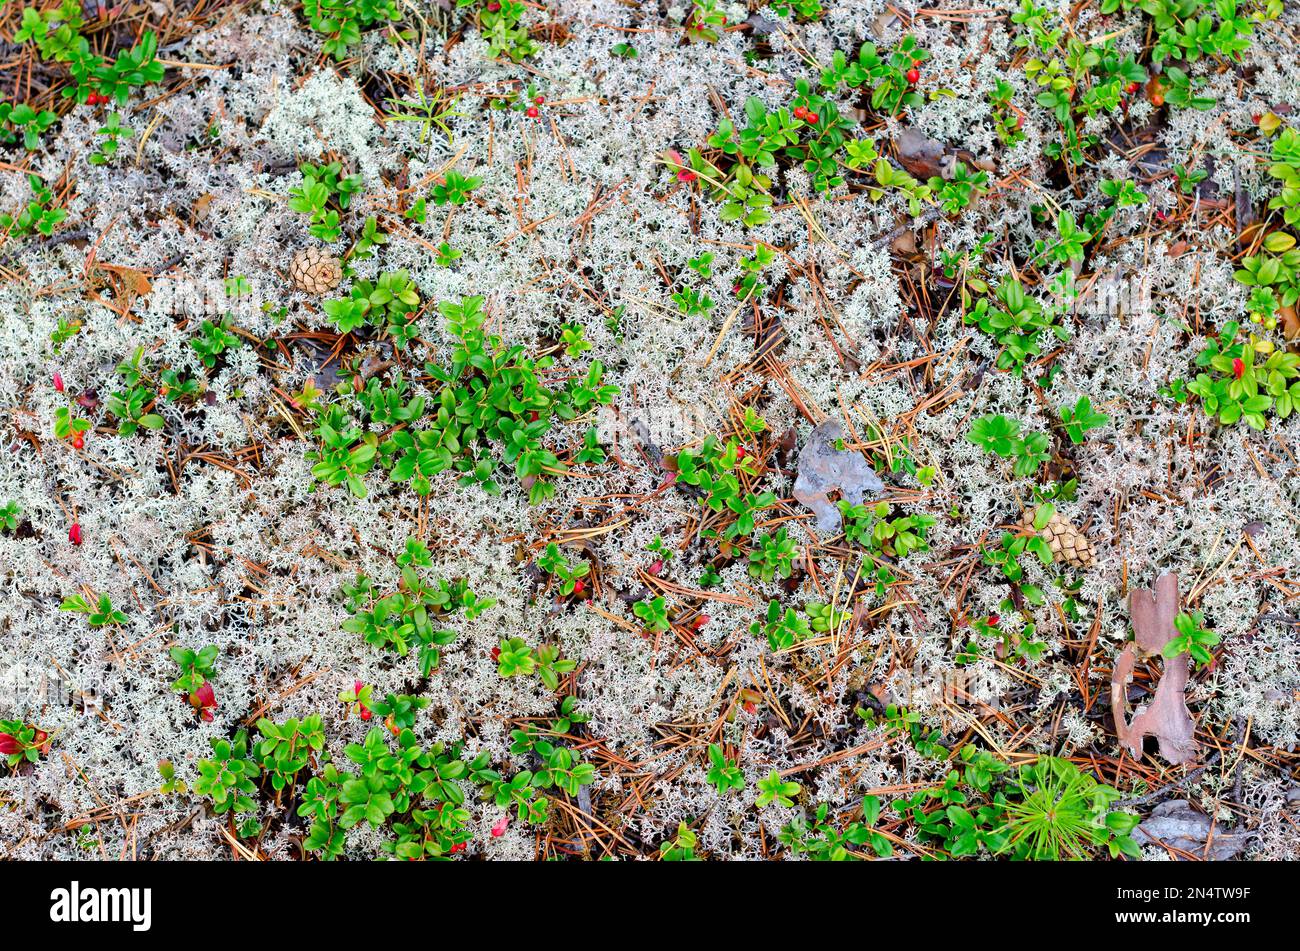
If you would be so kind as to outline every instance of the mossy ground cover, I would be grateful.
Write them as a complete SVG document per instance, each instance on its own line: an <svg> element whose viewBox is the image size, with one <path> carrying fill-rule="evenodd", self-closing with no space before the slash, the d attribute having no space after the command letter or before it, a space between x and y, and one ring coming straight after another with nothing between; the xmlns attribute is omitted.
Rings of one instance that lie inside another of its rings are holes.
<svg viewBox="0 0 1300 951"><path fill-rule="evenodd" d="M1234 856L1294 859L1300 654L1298 488L1300 137L1295 11L1274 0L1102 0L1079 5L678 2L463 0L93 7L0 0L0 449L0 838L6 857L598 859L1160 859L1173 853L1138 825L1169 804L1231 837Z"/></svg>

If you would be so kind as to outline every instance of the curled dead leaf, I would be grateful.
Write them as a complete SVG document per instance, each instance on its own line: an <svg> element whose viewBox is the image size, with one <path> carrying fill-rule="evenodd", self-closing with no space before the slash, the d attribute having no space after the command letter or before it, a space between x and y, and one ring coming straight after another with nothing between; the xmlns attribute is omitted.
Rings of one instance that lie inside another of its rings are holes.
<svg viewBox="0 0 1300 951"><path fill-rule="evenodd" d="M1278 308L1277 313L1281 323L1284 336L1287 340L1295 340L1300 337L1300 320L1295 305L1285 305Z"/></svg>
<svg viewBox="0 0 1300 951"><path fill-rule="evenodd" d="M902 130L895 142L899 162L912 175L922 179L938 176L951 177L955 160L948 153L948 147L943 143L928 137L911 127Z"/></svg>
<svg viewBox="0 0 1300 951"><path fill-rule="evenodd" d="M1224 861L1236 857L1247 846L1248 834L1243 831L1231 832L1216 828L1210 817L1196 810L1185 800L1170 800L1157 805L1149 817L1141 822L1134 834L1134 838L1140 845L1151 844L1160 845L1212 861Z"/></svg>
<svg viewBox="0 0 1300 951"><path fill-rule="evenodd" d="M793 490L794 498L815 512L817 531L829 533L839 532L842 520L838 508L829 498L829 493L836 490L852 505L862 504L866 492L881 492L885 486L860 452L836 449L835 443L842 435L841 422L832 416L814 429L798 458L798 474Z"/></svg>
<svg viewBox="0 0 1300 951"><path fill-rule="evenodd" d="M1194 735L1194 722L1186 706L1184 693L1189 677L1189 657L1185 654L1166 660L1165 667L1151 702L1128 718L1126 693L1139 652L1146 656L1159 653L1176 634L1173 624L1179 605L1177 574L1165 574L1158 579L1152 590L1134 589L1130 595L1130 612L1136 640L1125 646L1115 663L1111 680L1111 704L1118 741L1136 758L1141 758L1145 736L1156 736L1161 756L1175 766L1193 761L1197 751Z"/></svg>
<svg viewBox="0 0 1300 951"><path fill-rule="evenodd" d="M1158 654L1176 634L1174 621L1179 609L1178 575L1167 573L1159 577L1152 589L1135 588L1130 593L1130 612L1137 645L1144 655Z"/></svg>

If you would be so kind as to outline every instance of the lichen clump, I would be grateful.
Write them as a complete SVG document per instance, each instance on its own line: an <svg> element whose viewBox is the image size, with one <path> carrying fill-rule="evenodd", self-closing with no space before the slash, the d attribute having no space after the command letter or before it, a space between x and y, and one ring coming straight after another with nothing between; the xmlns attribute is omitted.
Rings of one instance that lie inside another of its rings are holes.
<svg viewBox="0 0 1300 951"><path fill-rule="evenodd" d="M173 14L159 5L88 20L75 3L0 8L12 102L0 107L0 377L6 440L0 466L0 855L24 859L105 855L297 858L1157 858L1170 853L1138 826L1161 801L1186 801L1254 857L1299 857L1291 750L1300 739L1296 442L1300 432L1300 134L1292 113L1300 80L1290 41L1300 15L1273 2L1087 3L1067 9L1003 0L982 11L950 1L916 14L872 2L463 2L420 7L349 0ZM1107 700L1122 657L1120 705L1149 706L1164 669L1186 670L1160 701L1192 718L1179 761L1122 745ZM1169 573L1185 582L1163 647L1133 653L1128 596Z"/></svg>

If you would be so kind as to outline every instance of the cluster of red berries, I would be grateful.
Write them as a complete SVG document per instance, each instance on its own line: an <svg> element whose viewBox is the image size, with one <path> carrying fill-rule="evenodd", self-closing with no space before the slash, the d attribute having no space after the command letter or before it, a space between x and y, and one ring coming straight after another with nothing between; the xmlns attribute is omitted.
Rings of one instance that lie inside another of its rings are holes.
<svg viewBox="0 0 1300 951"><path fill-rule="evenodd" d="M358 700L357 705L360 718L363 721L369 721L372 717L372 711L363 703ZM354 683L354 694L359 697L364 687L363 681L357 680Z"/></svg>
<svg viewBox="0 0 1300 951"><path fill-rule="evenodd" d="M814 111L810 110L803 106L797 106L793 111L794 116L799 119L807 122L815 126L819 121L819 115Z"/></svg>
<svg viewBox="0 0 1300 951"><path fill-rule="evenodd" d="M544 96L538 95L533 98L533 105L529 106L526 111L526 115L531 118L538 118L540 115L540 107L545 101Z"/></svg>
<svg viewBox="0 0 1300 951"><path fill-rule="evenodd" d="M110 96L92 90L87 96L86 103L92 106L107 104L112 101Z"/></svg>

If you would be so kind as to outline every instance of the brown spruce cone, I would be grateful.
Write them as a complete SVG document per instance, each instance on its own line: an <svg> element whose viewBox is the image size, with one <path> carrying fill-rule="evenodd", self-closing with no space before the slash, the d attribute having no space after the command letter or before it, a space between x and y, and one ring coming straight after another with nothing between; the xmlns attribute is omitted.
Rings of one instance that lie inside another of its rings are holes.
<svg viewBox="0 0 1300 951"><path fill-rule="evenodd" d="M1054 512L1045 527L1037 534L1046 541L1053 554L1054 559L1059 560L1078 568L1086 568L1092 565L1094 558L1094 551L1090 540L1067 519L1058 512ZM1025 529L1033 532L1034 510L1026 511L1022 524Z"/></svg>
<svg viewBox="0 0 1300 951"><path fill-rule="evenodd" d="M340 283L342 276L342 268L339 259L315 247L302 250L295 254L290 267L290 276L294 284L301 290L309 294L320 295L330 291Z"/></svg>

